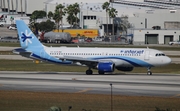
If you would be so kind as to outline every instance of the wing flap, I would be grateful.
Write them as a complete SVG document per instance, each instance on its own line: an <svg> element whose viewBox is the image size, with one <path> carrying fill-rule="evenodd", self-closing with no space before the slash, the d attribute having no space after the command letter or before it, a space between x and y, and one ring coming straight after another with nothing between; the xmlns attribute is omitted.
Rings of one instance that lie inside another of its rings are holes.
<svg viewBox="0 0 180 111"><path fill-rule="evenodd" d="M80 57L66 56L57 56L55 57L63 61L64 61L68 60L66 61L71 61L75 63L81 63L81 65L85 65L93 68L97 67L98 63L101 62L113 62L109 60L98 59L98 60L86 58Z"/></svg>

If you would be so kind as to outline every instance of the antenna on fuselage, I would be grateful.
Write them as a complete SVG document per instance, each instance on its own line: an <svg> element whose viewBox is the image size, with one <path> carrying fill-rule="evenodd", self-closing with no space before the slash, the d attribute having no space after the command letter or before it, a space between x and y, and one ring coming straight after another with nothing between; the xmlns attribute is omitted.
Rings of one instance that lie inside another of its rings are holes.
<svg viewBox="0 0 180 111"><path fill-rule="evenodd" d="M149 49L148 45L147 48L148 49Z"/></svg>
<svg viewBox="0 0 180 111"><path fill-rule="evenodd" d="M77 47L79 48L78 44Z"/></svg>

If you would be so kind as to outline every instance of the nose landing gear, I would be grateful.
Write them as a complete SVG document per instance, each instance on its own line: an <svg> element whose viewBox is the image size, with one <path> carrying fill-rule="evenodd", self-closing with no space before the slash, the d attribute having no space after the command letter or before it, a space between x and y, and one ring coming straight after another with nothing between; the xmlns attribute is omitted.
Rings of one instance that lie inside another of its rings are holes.
<svg viewBox="0 0 180 111"><path fill-rule="evenodd" d="M147 68L148 72L147 70L147 75L152 75L152 73L150 69L152 68L150 67Z"/></svg>

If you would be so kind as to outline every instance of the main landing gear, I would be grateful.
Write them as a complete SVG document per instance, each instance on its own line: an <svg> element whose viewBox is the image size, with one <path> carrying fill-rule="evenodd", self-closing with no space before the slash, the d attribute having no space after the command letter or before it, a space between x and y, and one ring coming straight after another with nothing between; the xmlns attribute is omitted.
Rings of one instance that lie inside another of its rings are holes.
<svg viewBox="0 0 180 111"><path fill-rule="evenodd" d="M99 71L97 72L101 75L104 75L104 71Z"/></svg>
<svg viewBox="0 0 180 111"><path fill-rule="evenodd" d="M90 69L86 70L86 74L88 75L92 75L93 73L93 71L89 68ZM99 71L97 72L101 75L104 75L104 71Z"/></svg>
<svg viewBox="0 0 180 111"><path fill-rule="evenodd" d="M88 75L92 75L93 73L93 71L89 68L90 69L86 70L86 74Z"/></svg>
<svg viewBox="0 0 180 111"><path fill-rule="evenodd" d="M150 71L151 67L149 67L147 68L148 72L147 70L147 75L152 75L152 72Z"/></svg>

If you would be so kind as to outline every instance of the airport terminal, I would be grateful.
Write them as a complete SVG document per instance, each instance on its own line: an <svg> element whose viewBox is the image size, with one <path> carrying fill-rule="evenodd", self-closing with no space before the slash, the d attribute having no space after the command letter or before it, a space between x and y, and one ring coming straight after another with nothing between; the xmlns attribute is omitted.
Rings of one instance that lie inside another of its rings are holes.
<svg viewBox="0 0 180 111"><path fill-rule="evenodd" d="M117 0L110 0L111 5L110 6L114 8L118 11L117 17L113 19L109 19L108 26L108 33L106 27L106 12L102 8L102 4L106 1L102 0L96 3L96 1L92 1L88 3L81 1L78 2L80 7L80 12L78 16L80 20L79 25L82 29L97 29L100 36L104 36L113 34L112 31L113 21L114 23L114 34L118 37L124 37L128 40L132 40L134 44L138 45L145 44L167 44L171 41L180 41L180 16L179 18L180 10L180 2L177 0L141 0L134 2L135 1ZM57 4L63 4L65 7L74 2L69 1L67 2L64 0L40 0L36 1L32 0L23 0L21 3L21 0L12 0L14 1L9 0L5 1L6 0L0 0L0 16L7 22L4 24L11 24L16 21L14 20L23 19L28 25L30 16L34 10L43 10L47 12L51 11L53 12ZM127 29L127 31L123 31L117 27L122 23L123 16L127 16L126 20L127 19L130 25ZM63 17L63 26L67 26L69 25L66 21L66 17ZM118 40L112 37L116 36L111 36L113 41ZM15 19L11 20L12 16ZM3 19L0 20L3 22Z"/></svg>

